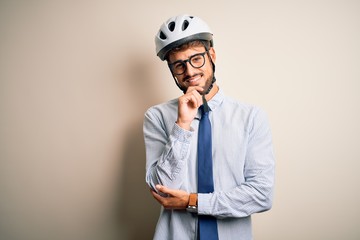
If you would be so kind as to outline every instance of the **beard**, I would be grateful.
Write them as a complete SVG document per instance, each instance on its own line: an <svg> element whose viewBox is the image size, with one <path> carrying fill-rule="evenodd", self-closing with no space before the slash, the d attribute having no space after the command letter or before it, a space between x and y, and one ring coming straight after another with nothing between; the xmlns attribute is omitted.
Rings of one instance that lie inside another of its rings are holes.
<svg viewBox="0 0 360 240"><path fill-rule="evenodd" d="M216 80L214 76L214 72L212 72L212 74L206 79L205 84L206 85L202 86L204 90L198 92L202 95L205 95L209 93L213 86L213 84ZM188 86L180 85L180 88L183 92L185 94L188 88ZM186 81L191 78L199 74L196 74L192 76L187 76L182 80L185 81Z"/></svg>

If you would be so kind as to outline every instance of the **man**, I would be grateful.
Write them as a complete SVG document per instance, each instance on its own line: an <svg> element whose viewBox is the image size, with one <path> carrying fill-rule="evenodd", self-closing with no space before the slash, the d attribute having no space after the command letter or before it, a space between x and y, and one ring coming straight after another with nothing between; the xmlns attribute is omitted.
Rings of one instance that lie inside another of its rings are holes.
<svg viewBox="0 0 360 240"><path fill-rule="evenodd" d="M206 23L196 16L180 15L169 19L161 27L155 39L157 55L162 60L166 60L176 84L184 94L178 98L150 108L145 114L144 125L144 136L146 148L146 180L155 199L163 206L156 229L154 239L252 239L251 214L271 209L274 178L274 161L270 129L266 116L259 108L242 103L225 96L218 86L214 75L216 56L213 46L213 35ZM205 122L207 117L210 123L200 123L204 118ZM203 185L209 186L208 191ZM211 129L206 133L205 128Z"/></svg>

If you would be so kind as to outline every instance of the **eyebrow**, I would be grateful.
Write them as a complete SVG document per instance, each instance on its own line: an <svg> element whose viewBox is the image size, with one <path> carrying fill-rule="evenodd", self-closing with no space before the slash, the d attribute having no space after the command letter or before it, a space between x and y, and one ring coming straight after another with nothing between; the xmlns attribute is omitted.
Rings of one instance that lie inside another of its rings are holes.
<svg viewBox="0 0 360 240"><path fill-rule="evenodd" d="M173 65L173 64L182 62L187 61L192 57L197 55L201 55L206 53L207 51L203 52L201 52L191 55L187 58L183 60L180 60L180 59L170 63L167 64L172 65Z"/></svg>

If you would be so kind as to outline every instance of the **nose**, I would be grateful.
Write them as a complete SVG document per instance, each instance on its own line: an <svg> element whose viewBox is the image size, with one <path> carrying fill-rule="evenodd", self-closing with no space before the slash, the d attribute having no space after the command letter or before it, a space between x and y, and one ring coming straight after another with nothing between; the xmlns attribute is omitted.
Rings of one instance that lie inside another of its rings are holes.
<svg viewBox="0 0 360 240"><path fill-rule="evenodd" d="M184 74L190 76L192 76L194 72L194 68L195 69L189 62L186 62L185 65L186 66Z"/></svg>

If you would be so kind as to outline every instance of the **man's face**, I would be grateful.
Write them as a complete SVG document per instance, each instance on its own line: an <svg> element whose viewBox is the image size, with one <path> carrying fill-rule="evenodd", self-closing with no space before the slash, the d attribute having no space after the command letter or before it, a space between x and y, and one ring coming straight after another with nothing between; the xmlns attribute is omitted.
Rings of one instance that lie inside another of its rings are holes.
<svg viewBox="0 0 360 240"><path fill-rule="evenodd" d="M183 89L187 90L188 87L195 86L199 86L204 88L205 93L212 83L213 75L213 70L211 62L208 55L211 57L213 62L215 62L216 57L214 49L210 47L209 54L206 51L204 46L197 46L195 47L190 47L184 50L172 53L169 56L169 61L170 65L175 63L172 67L173 68L177 67L176 63L180 61L190 60L185 63L186 66L182 74L174 74L179 84ZM196 66L197 62L201 61L205 60L204 65L198 68ZM194 66L190 65L190 61L192 62ZM202 55L200 54L205 52L206 53ZM171 71L174 73L176 71Z"/></svg>

